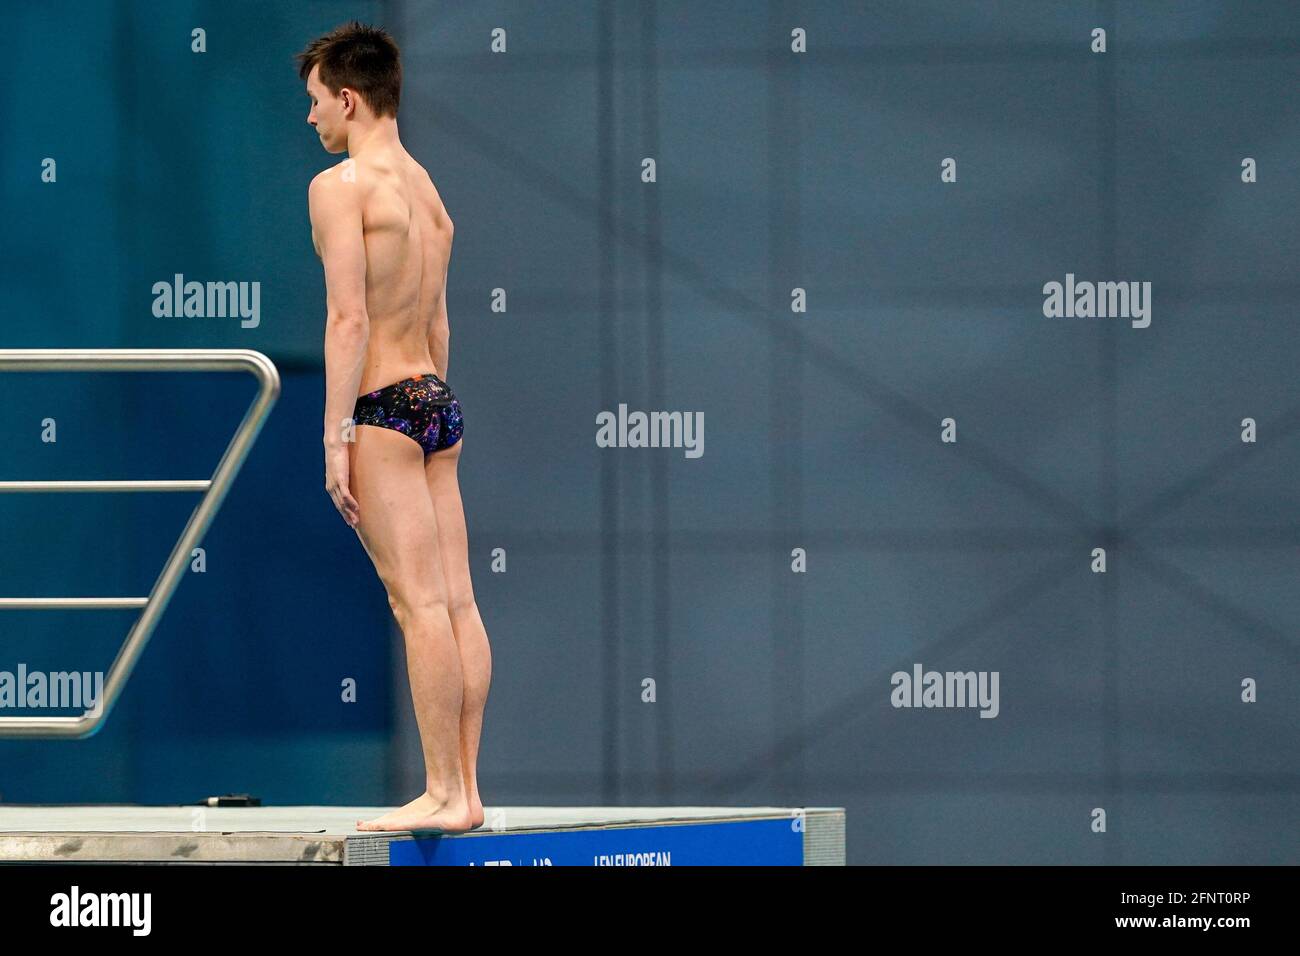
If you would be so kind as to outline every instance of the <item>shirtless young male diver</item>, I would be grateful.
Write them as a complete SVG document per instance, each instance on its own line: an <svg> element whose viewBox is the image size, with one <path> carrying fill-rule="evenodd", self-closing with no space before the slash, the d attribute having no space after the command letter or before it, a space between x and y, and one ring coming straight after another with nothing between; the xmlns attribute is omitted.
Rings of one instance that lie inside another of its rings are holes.
<svg viewBox="0 0 1300 956"><path fill-rule="evenodd" d="M399 50L387 32L352 22L313 41L297 56L312 106L308 118L327 153L349 153L348 160L315 176L308 193L313 242L325 268L327 315L324 343L326 379L324 422L325 487L345 521L356 531L382 582L405 639L409 681L423 749L426 789L417 799L372 821L357 821L358 829L465 831L483 824L484 813L476 781L476 763L491 669L489 644L472 589L457 465L463 443L461 407L446 382L449 334L445 292L453 225L427 172L402 148L396 119L401 83Z"/></svg>

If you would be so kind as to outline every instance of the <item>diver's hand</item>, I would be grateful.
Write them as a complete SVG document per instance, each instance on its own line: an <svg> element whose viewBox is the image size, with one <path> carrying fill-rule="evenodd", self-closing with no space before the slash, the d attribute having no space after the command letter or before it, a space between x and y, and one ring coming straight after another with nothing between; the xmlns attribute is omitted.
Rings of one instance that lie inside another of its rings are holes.
<svg viewBox="0 0 1300 956"><path fill-rule="evenodd" d="M325 488L345 522L355 530L359 521L359 505L349 491L350 463L348 445L341 442L325 446Z"/></svg>

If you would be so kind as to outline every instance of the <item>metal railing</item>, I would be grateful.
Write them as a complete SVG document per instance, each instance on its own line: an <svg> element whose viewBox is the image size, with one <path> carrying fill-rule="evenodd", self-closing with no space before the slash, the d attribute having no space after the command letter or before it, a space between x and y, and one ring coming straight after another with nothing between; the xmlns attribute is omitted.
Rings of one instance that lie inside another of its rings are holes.
<svg viewBox="0 0 1300 956"><path fill-rule="evenodd" d="M102 697L94 710L77 717L0 716L0 737L84 738L101 729L167 607L188 564L190 553L209 527L280 393L279 371L267 356L252 349L0 349L0 371L248 371L258 379L259 389L209 480L38 481L0 480L0 493L63 492L204 492L147 597L40 597L0 598L0 610L142 608L142 612L134 624L105 677Z"/></svg>

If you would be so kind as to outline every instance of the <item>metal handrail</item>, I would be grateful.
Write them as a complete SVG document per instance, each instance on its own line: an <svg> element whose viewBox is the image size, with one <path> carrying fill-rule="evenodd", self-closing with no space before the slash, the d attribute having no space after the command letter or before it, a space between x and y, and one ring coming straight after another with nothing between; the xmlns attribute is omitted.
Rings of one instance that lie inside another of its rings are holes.
<svg viewBox="0 0 1300 956"><path fill-rule="evenodd" d="M277 369L268 357L256 350L241 349L0 349L0 371L248 371L257 378L260 388L227 446L210 480L145 481L0 481L0 493L68 492L205 491L204 497L198 503L147 597L0 598L0 610L80 608L143 608L106 675L102 698L95 710L78 717L0 717L0 737L84 738L100 731L174 594L192 551L209 527L279 395L280 381Z"/></svg>

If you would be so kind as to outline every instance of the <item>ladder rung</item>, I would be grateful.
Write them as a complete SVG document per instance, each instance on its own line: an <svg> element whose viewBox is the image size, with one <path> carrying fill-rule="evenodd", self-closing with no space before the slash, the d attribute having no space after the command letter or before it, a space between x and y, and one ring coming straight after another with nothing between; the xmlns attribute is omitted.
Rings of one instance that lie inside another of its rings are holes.
<svg viewBox="0 0 1300 956"><path fill-rule="evenodd" d="M0 610L28 609L33 610L56 609L116 609L141 608L148 604L148 597L75 597L53 598L27 597L29 598L0 598Z"/></svg>
<svg viewBox="0 0 1300 956"><path fill-rule="evenodd" d="M206 492L211 484L211 480L53 480L49 481L0 481L0 493L7 492L132 492L165 491Z"/></svg>

